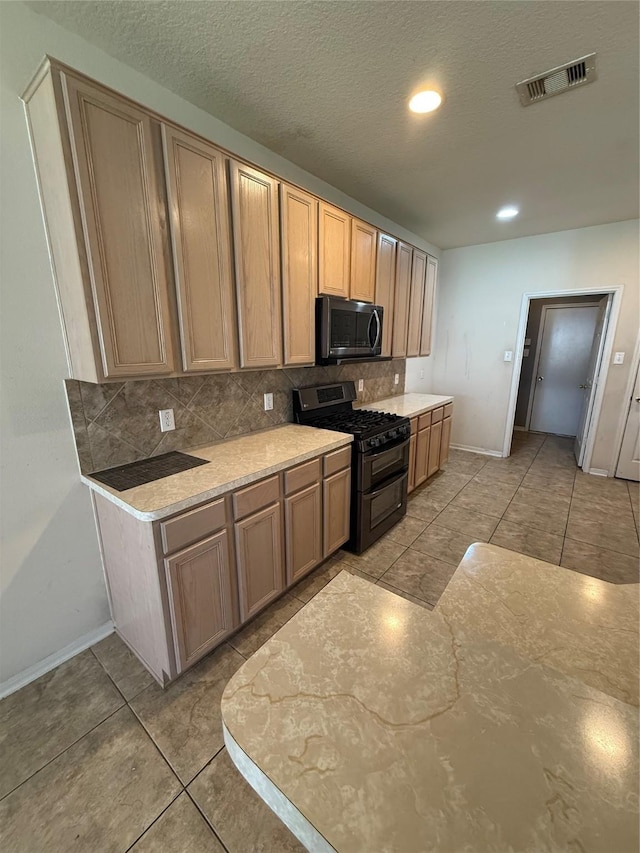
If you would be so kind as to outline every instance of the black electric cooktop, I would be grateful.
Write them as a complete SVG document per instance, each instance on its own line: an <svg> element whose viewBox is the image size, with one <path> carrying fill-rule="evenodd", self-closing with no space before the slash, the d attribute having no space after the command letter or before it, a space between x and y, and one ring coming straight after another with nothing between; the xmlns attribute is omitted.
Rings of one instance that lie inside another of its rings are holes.
<svg viewBox="0 0 640 853"><path fill-rule="evenodd" d="M122 491L206 464L208 460L174 451L168 453L120 466L93 473L89 475L94 479L118 491Z"/></svg>

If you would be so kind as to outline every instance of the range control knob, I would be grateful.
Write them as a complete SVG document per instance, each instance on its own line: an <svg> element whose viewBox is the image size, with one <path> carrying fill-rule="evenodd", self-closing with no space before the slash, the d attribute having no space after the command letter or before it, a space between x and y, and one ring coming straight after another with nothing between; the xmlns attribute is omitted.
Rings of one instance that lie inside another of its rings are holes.
<svg viewBox="0 0 640 853"><path fill-rule="evenodd" d="M378 447L380 443L380 439L378 437L374 437L369 439L369 446L373 448Z"/></svg>

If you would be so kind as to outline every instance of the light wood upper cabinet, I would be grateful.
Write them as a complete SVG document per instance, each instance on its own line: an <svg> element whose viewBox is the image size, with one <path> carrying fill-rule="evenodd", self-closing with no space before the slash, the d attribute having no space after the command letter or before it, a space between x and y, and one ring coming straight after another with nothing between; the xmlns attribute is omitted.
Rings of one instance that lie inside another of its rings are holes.
<svg viewBox="0 0 640 853"><path fill-rule="evenodd" d="M230 238L229 207L224 155L218 149L174 127L163 125L162 130L176 286L177 290L183 369L187 371L205 371L228 370L237 366L237 334Z"/></svg>
<svg viewBox="0 0 640 853"><path fill-rule="evenodd" d="M373 303L375 296L376 272L376 251L377 233L376 229L366 223L356 219L352 219L351 228L351 254L350 277L350 299Z"/></svg>
<svg viewBox="0 0 640 853"><path fill-rule="evenodd" d="M229 536L227 530L223 530L215 535L165 560L171 617L177 666L177 671L182 672L220 642L238 626L238 615L229 549Z"/></svg>
<svg viewBox="0 0 640 853"><path fill-rule="evenodd" d="M282 264L284 365L302 365L315 363L315 299L317 291L318 201L312 196L287 184L280 184L280 197Z"/></svg>
<svg viewBox="0 0 640 853"><path fill-rule="evenodd" d="M427 254L414 248L411 278L407 340L407 357L419 356L420 349L422 326L422 316L424 300L425 280L427 260Z"/></svg>
<svg viewBox="0 0 640 853"><path fill-rule="evenodd" d="M396 250L397 240L379 231L378 238L376 273L375 303L381 306L384 312L383 317L382 356L390 356L392 352L396 261Z"/></svg>
<svg viewBox="0 0 640 853"><path fill-rule="evenodd" d="M240 363L243 368L277 367L282 364L282 349L279 251L278 182L269 176L231 159L230 164L233 236L240 345Z"/></svg>
<svg viewBox="0 0 640 853"><path fill-rule="evenodd" d="M324 537L323 556L327 557L348 540L350 532L350 527L351 469L347 468L326 478L323 482L323 497Z"/></svg>
<svg viewBox="0 0 640 853"><path fill-rule="evenodd" d="M351 217L343 211L320 200L319 207L319 229L318 266L319 270L318 287L318 294L348 298L350 287L351 229Z"/></svg>
<svg viewBox="0 0 640 853"><path fill-rule="evenodd" d="M409 297L410 293L413 249L407 244L398 241L396 257L396 269L394 303L394 315L392 345L392 356L397 357L405 357L407 353L407 339L409 312Z"/></svg>
<svg viewBox="0 0 640 853"><path fill-rule="evenodd" d="M433 316L438 263L438 260L428 255L427 260L424 299L422 317L422 325L420 351L420 356L428 356L431 352L432 338Z"/></svg>
<svg viewBox="0 0 640 853"><path fill-rule="evenodd" d="M322 534L322 491L320 482L317 482L299 492L285 498L285 543L287 578L287 584L294 583L308 573L312 568L320 563L323 557Z"/></svg>
<svg viewBox="0 0 640 853"><path fill-rule="evenodd" d="M240 614L243 622L261 610L285 588L285 571L282 542L282 518L281 503L278 502L235 523L236 553L239 585Z"/></svg>

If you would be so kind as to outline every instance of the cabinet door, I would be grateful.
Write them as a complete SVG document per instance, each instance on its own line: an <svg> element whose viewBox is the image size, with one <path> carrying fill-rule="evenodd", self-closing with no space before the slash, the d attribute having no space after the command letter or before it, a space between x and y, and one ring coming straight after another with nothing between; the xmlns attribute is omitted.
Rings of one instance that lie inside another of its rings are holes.
<svg viewBox="0 0 640 853"><path fill-rule="evenodd" d="M448 461L449 453L451 430L451 416L445 417L442 423L442 433L440 449L440 455L439 466L442 467Z"/></svg>
<svg viewBox="0 0 640 853"><path fill-rule="evenodd" d="M282 542L282 515L280 501L240 521L235 523L236 551L239 585L240 616L242 623L261 610L283 590L285 585L285 578Z"/></svg>
<svg viewBox="0 0 640 853"><path fill-rule="evenodd" d="M323 554L326 558L348 540L350 532L351 472L348 468L325 479L323 483L323 515L324 543Z"/></svg>
<svg viewBox="0 0 640 853"><path fill-rule="evenodd" d="M413 434L410 438L409 463L408 478L408 493L411 493L415 488L415 478L416 454L417 434Z"/></svg>
<svg viewBox="0 0 640 853"><path fill-rule="evenodd" d="M267 175L231 159L230 164L233 236L240 345L240 363L243 368L277 367L282 363L281 307L280 290L278 202L278 182Z"/></svg>
<svg viewBox="0 0 640 853"><path fill-rule="evenodd" d="M351 260L350 283L350 299L373 303L375 294L376 250L377 232L375 228L357 219L353 219L351 225Z"/></svg>
<svg viewBox="0 0 640 853"><path fill-rule="evenodd" d="M432 342L433 314L438 263L436 259L428 255L427 260L424 300L422 316L422 325L420 351L420 355L425 356L430 355Z"/></svg>
<svg viewBox="0 0 640 853"><path fill-rule="evenodd" d="M285 539L287 578L287 584L291 584L300 579L323 559L322 537L321 483L317 482L298 493L285 498Z"/></svg>
<svg viewBox="0 0 640 853"><path fill-rule="evenodd" d="M411 278L407 340L407 356L410 357L419 355L421 338L426 268L427 255L414 248Z"/></svg>
<svg viewBox="0 0 640 853"><path fill-rule="evenodd" d="M317 288L318 203L315 198L289 185L281 184L281 202L280 206L281 220L284 358L284 365L302 365L315 363L315 300Z"/></svg>
<svg viewBox="0 0 640 853"><path fill-rule="evenodd" d="M391 236L378 232L378 240L376 274L375 303L381 306L384 312L383 317L382 355L390 356L392 352L395 282L396 252L397 240Z"/></svg>
<svg viewBox="0 0 640 853"><path fill-rule="evenodd" d="M427 427L417 433L415 469L415 486L417 487L427 480L428 473L428 469L431 439L431 427Z"/></svg>
<svg viewBox="0 0 640 853"><path fill-rule="evenodd" d="M162 375L173 371L172 326L168 295L167 236L164 230L164 201L160 190L158 173L159 163L153 138L154 124L149 116L131 104L88 83L63 74L63 84L94 305L104 375L108 378L149 374Z"/></svg>
<svg viewBox="0 0 640 853"><path fill-rule="evenodd" d="M164 125L162 129L176 286L177 290L183 369L187 371L229 370L237 366L237 335L230 239L229 208L224 155L219 150L176 128Z"/></svg>
<svg viewBox="0 0 640 853"><path fill-rule="evenodd" d="M438 471L440 466L440 451L443 428L443 421L440 421L431 425L431 438L428 457L428 463L427 476L430 477Z"/></svg>
<svg viewBox="0 0 640 853"><path fill-rule="evenodd" d="M217 534L166 559L165 564L176 658L179 672L183 671L223 640L238 625L237 606L235 598L235 585L232 581L228 531L223 529Z"/></svg>
<svg viewBox="0 0 640 853"><path fill-rule="evenodd" d="M393 326L392 353L393 357L405 357L407 353L407 338L409 310L409 299L413 250L411 246L398 241L397 247Z"/></svg>
<svg viewBox="0 0 640 853"><path fill-rule="evenodd" d="M350 225L351 217L343 211L321 201L319 205L319 271L318 292L321 294L349 298L351 239Z"/></svg>

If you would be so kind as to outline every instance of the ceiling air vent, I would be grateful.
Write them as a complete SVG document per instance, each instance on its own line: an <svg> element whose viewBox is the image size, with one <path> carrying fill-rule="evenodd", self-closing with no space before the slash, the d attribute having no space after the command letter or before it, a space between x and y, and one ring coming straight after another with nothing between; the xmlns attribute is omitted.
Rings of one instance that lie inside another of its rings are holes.
<svg viewBox="0 0 640 853"><path fill-rule="evenodd" d="M595 62L596 54L592 53L572 62L557 67L516 84L516 88L523 106L529 105L567 91L576 87L592 82L596 79L596 67Z"/></svg>

